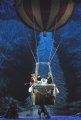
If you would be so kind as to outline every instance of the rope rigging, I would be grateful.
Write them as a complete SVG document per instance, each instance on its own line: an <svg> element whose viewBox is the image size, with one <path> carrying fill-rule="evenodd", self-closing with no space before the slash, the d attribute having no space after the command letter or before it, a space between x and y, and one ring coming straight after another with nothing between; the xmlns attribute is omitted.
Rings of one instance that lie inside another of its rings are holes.
<svg viewBox="0 0 81 120"><path fill-rule="evenodd" d="M52 42L50 53L49 58L49 63L51 58L53 47L54 42ZM52 41L54 40L53 36L54 37L52 34Z"/></svg>
<svg viewBox="0 0 81 120"><path fill-rule="evenodd" d="M53 55L50 60L50 64L51 63L56 54L56 53L58 50L61 43L61 42L60 40L59 44L58 44L56 49Z"/></svg>
<svg viewBox="0 0 81 120"><path fill-rule="evenodd" d="M30 44L27 38L27 42L30 49L32 55L35 61L36 62L37 62L35 56L33 52Z"/></svg>
<svg viewBox="0 0 81 120"><path fill-rule="evenodd" d="M52 54L54 42L54 38L56 34L56 30L57 26L56 28L57 21L57 17L56 19L54 31L54 36L52 33L52 44L50 54L49 59L49 63L51 63L56 54L57 50L58 50L60 45L60 40L59 42L53 55ZM51 55L52 55L52 56L51 57Z"/></svg>
<svg viewBox="0 0 81 120"><path fill-rule="evenodd" d="M49 58L49 62L50 62L53 49L54 42L55 32L56 34L56 30L57 18L56 20L54 30L54 36L52 32L52 44L50 54Z"/></svg>
<svg viewBox="0 0 81 120"><path fill-rule="evenodd" d="M37 39L37 37L35 25L34 14L33 16L33 20L34 26L33 27L34 31L34 35L36 44L37 52L37 60L39 63L39 58L37 45L38 44Z"/></svg>
<svg viewBox="0 0 81 120"><path fill-rule="evenodd" d="M33 51L29 42L27 38L27 40L28 44L32 55L34 59L35 63L38 62L39 62L38 49L37 50L37 61ZM34 28L33 26L35 40L36 44L36 49L37 47L37 36L35 28L34 15L33 18Z"/></svg>

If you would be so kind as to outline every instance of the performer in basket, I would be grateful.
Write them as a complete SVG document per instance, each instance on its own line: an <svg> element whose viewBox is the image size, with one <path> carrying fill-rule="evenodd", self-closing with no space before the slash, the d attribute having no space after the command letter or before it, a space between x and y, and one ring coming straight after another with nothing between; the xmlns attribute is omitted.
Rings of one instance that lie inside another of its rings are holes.
<svg viewBox="0 0 81 120"><path fill-rule="evenodd" d="M31 78L29 90L27 91L32 92L32 86L37 84L37 78L35 74L31 74Z"/></svg>

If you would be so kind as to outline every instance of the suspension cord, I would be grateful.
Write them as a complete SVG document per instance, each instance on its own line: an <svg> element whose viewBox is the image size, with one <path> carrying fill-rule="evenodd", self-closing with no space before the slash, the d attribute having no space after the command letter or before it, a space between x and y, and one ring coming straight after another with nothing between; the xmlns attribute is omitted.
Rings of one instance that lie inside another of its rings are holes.
<svg viewBox="0 0 81 120"><path fill-rule="evenodd" d="M56 53L58 50L61 43L61 41L60 41L52 57L50 60L50 64L51 63L56 54Z"/></svg>
<svg viewBox="0 0 81 120"><path fill-rule="evenodd" d="M51 51L49 61L51 63L56 54L57 50L58 50L61 43L61 40L58 44L56 49L52 57L51 56L53 48L53 46L54 42L53 42L52 43ZM52 37L53 41L54 41L54 37L56 34L56 28L57 20L56 18L56 22L54 30L54 35Z"/></svg>
<svg viewBox="0 0 81 120"><path fill-rule="evenodd" d="M29 42L27 38L27 42L30 49L32 55L35 61L36 62L37 62L34 54L31 47Z"/></svg>
<svg viewBox="0 0 81 120"><path fill-rule="evenodd" d="M39 58L37 45L37 36L35 28L36 28L34 17L34 16L33 14L33 19L34 27L33 25L34 30L34 34L35 40L37 51L37 62L39 62Z"/></svg>
<svg viewBox="0 0 81 120"><path fill-rule="evenodd" d="M49 62L50 62L53 49L54 41L54 37L56 33L56 29L57 19L56 20L54 30L54 36L52 33L52 44L50 54L49 58Z"/></svg>
<svg viewBox="0 0 81 120"><path fill-rule="evenodd" d="M27 42L30 49L32 55L35 61L35 64L38 60L39 62L38 53L38 48L37 51L37 61L36 59L32 49L30 44L27 38ZM33 26L34 30L34 34L36 43L36 49L37 47L37 38L35 28L34 15L33 18L34 28Z"/></svg>
<svg viewBox="0 0 81 120"><path fill-rule="evenodd" d="M49 59L49 63L51 58L53 47L54 42L53 41L54 39L52 34L52 43L50 52Z"/></svg>

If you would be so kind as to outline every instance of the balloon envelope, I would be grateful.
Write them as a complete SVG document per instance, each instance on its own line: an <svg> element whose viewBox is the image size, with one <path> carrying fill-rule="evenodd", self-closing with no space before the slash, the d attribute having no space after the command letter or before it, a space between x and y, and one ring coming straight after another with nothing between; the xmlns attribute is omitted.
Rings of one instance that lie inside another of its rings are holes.
<svg viewBox="0 0 81 120"><path fill-rule="evenodd" d="M57 28L58 28L66 23L70 17L73 11L74 6L74 2L73 4L72 0L15 0L16 2L16 8L19 15L25 23L36 30L41 31L52 31Z"/></svg>

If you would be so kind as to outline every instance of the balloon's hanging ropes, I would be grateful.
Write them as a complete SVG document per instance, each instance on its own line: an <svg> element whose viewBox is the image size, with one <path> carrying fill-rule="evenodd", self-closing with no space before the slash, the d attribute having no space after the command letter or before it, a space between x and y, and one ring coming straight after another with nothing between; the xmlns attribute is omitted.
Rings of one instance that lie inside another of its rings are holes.
<svg viewBox="0 0 81 120"><path fill-rule="evenodd" d="M36 28L34 16L33 14L33 19L34 27L33 25L34 31L34 35L36 44L37 52L37 62L39 62L39 58L38 51L37 45L38 47L37 36L36 30L35 26Z"/></svg>
<svg viewBox="0 0 81 120"><path fill-rule="evenodd" d="M50 52L49 61L50 63L51 61L51 59L53 50L54 42L54 38L56 33L56 29L57 19L56 20L54 30L54 36L52 33L52 43Z"/></svg>
<svg viewBox="0 0 81 120"><path fill-rule="evenodd" d="M61 40L58 44L56 49L53 55L50 60L50 64L51 63L56 54L56 53L58 50L61 43Z"/></svg>
<svg viewBox="0 0 81 120"><path fill-rule="evenodd" d="M37 61L33 51L29 42L27 38L27 40L28 44L33 57L35 61L36 62L34 63L39 62L38 49L37 50ZM37 35L35 30L35 26L34 15L33 18L33 23L34 27L33 25L34 30L34 34L36 45L36 49L37 47Z"/></svg>
<svg viewBox="0 0 81 120"><path fill-rule="evenodd" d="M56 54L56 53L58 50L61 43L61 39L59 42L53 55L52 54L54 42L54 39L57 39L55 38L56 32L56 28L57 20L56 18L56 22L54 30L54 34L52 34L52 44L50 54L49 59L49 63L51 63Z"/></svg>
<svg viewBox="0 0 81 120"><path fill-rule="evenodd" d="M27 38L27 42L29 46L31 53L35 61L36 62L37 62L33 51L29 42Z"/></svg>
<svg viewBox="0 0 81 120"><path fill-rule="evenodd" d="M36 64L37 61L33 51L29 42L27 38L27 42L29 46L30 50ZM35 29L35 23L34 25L33 29L34 27L34 32L36 43L36 48L37 46L37 42ZM33 24L34 22L34 16L33 18Z"/></svg>
<svg viewBox="0 0 81 120"><path fill-rule="evenodd" d="M52 54L54 42L54 37L52 33L52 43L50 53L49 58L49 62L50 62Z"/></svg>

